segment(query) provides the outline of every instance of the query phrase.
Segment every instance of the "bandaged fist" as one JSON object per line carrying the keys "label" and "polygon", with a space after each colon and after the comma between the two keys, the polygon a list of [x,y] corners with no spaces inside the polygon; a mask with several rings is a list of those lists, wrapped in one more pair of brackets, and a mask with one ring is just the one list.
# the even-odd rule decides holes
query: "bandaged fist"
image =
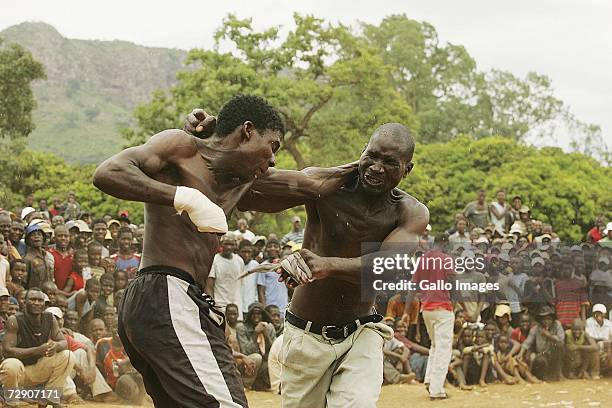
{"label": "bandaged fist", "polygon": [[216,125],[216,117],[209,114],[202,109],[196,108],[186,117],[184,124],[184,131],[193,135],[199,138],[205,138],[210,137],[214,133]]}
{"label": "bandaged fist", "polygon": [[330,266],[328,258],[319,256],[311,251],[307,249],[301,249],[299,252],[302,258],[310,270],[312,274],[312,279],[322,279],[328,277],[330,274]]}
{"label": "bandaged fist", "polygon": [[187,212],[190,219],[200,232],[205,232],[223,234],[228,231],[226,216],[223,210],[197,189],[183,186],[178,186],[174,198],[174,206],[178,213]]}

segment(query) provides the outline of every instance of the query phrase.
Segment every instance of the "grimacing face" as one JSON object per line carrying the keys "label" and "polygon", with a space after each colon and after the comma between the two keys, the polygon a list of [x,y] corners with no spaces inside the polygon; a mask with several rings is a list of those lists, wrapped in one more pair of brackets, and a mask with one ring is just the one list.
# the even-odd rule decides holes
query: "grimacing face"
{"label": "grimacing face", "polygon": [[389,191],[396,187],[400,182],[411,170],[413,165],[409,161],[410,159],[400,152],[405,152],[405,146],[402,146],[397,138],[375,135],[371,139],[359,160],[359,164],[358,168],[360,185],[368,192],[375,194],[381,194]]}

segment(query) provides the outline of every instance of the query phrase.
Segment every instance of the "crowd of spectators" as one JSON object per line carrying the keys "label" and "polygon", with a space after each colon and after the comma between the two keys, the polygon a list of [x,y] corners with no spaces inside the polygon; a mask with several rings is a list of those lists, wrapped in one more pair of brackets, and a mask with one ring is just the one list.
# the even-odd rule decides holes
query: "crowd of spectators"
{"label": "crowd of spectators", "polygon": [[[497,381],[509,384],[566,378],[597,378],[610,372],[612,365],[610,311],[612,307],[612,224],[599,217],[582,243],[562,243],[551,225],[532,218],[530,209],[516,195],[508,205],[503,190],[488,204],[483,191],[457,215],[453,227],[437,233],[429,226],[420,239],[418,252],[425,254],[436,245],[452,256],[482,258],[484,270],[468,270],[457,278],[468,282],[499,284],[499,290],[464,293],[455,304],[455,324],[452,359],[448,372],[448,380],[464,389]],[[130,364],[117,333],[116,307],[128,282],[137,275],[144,236],[144,225],[133,225],[127,212],[100,217],[83,210],[71,192],[64,203],[54,199],[51,208],[43,198],[36,207],[30,195],[22,210],[0,212],[0,332],[3,339],[0,381],[5,387],[28,386],[44,384],[63,387],[63,397],[72,402],[82,399],[109,401],[120,399],[139,404],[145,397],[142,379]],[[282,343],[284,315],[292,294],[275,272],[254,273],[238,278],[262,263],[277,263],[286,255],[301,249],[303,230],[300,217],[291,218],[291,231],[263,236],[251,231],[247,219],[237,221],[237,229],[223,236],[204,289],[225,312],[227,340],[247,389],[279,391],[280,371],[279,353]],[[414,383],[424,381],[430,343],[421,316],[418,297],[405,309],[406,292],[380,292],[375,306],[395,332],[395,337],[384,343],[384,383]],[[407,320],[404,311],[411,310]]]}

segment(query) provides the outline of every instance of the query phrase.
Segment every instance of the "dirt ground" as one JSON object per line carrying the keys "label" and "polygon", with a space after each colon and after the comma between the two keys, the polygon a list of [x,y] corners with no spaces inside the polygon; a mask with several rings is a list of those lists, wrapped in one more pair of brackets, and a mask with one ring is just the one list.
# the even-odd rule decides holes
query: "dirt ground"
{"label": "dirt ground", "polygon": [[[462,391],[452,388],[448,390],[450,398],[446,401],[436,402],[429,402],[423,385],[396,385],[383,387],[381,397],[378,403],[378,407],[401,408],[408,406],[412,408],[430,407],[442,405],[446,408],[529,408],[552,407],[566,408],[595,407],[607,408],[612,406],[612,379],[603,379],[596,381],[575,380],[537,385],[517,385],[511,386],[499,384],[490,385],[485,389],[476,387],[473,391]],[[258,392],[248,392],[247,397],[251,408],[275,408],[280,407],[280,397],[270,393]],[[80,406],[91,408],[124,408],[133,407],[127,405],[93,404],[88,403]]]}

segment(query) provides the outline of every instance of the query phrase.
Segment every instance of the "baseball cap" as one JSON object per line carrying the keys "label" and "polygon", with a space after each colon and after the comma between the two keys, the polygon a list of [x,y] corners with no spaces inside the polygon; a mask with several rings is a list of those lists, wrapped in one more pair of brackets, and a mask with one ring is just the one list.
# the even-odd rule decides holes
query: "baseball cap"
{"label": "baseball cap", "polygon": [[610,262],[609,258],[605,256],[600,256],[598,259],[598,263],[604,263],[608,265]]}
{"label": "baseball cap", "polygon": [[501,250],[504,251],[508,251],[514,247],[513,244],[506,242],[501,245]]}
{"label": "baseball cap", "polygon": [[76,220],[75,222],[75,226],[78,227],[80,233],[81,232],[92,233],[92,231],[89,227],[85,221],[81,220]]}
{"label": "baseball cap", "polygon": [[120,222],[119,221],[115,219],[111,219],[109,222],[108,220],[107,227],[110,227],[110,225],[115,224],[119,226],[120,226]]}
{"label": "baseball cap", "polygon": [[527,213],[531,210],[530,209],[528,206],[524,205],[519,209],[519,213]]}
{"label": "baseball cap", "polygon": [[425,229],[427,231],[431,231],[432,229],[431,225],[429,224],[428,223]]}
{"label": "baseball cap", "polygon": [[496,307],[495,312],[495,316],[499,317],[503,316],[507,314],[507,315],[511,316],[511,309],[509,305],[505,304],[498,304]]}
{"label": "baseball cap", "polygon": [[499,259],[504,261],[506,262],[510,262],[511,260],[510,256],[507,253],[503,252],[499,254]]}
{"label": "baseball cap", "polygon": [[26,207],[22,209],[21,214],[21,218],[22,220],[26,218],[27,216],[33,212],[35,212],[35,209],[31,207]]}
{"label": "baseball cap", "polygon": [[552,238],[550,234],[542,234],[540,237],[542,240],[547,239],[551,240]]}
{"label": "baseball cap", "polygon": [[539,264],[544,265],[545,265],[545,263],[544,259],[540,257],[537,257],[533,259],[532,258],[531,265],[534,266],[539,263]]}
{"label": "baseball cap", "polygon": [[606,226],[605,230],[603,232],[604,234],[608,234],[609,231],[612,230],[612,222],[609,222]]}
{"label": "baseball cap", "polygon": [[605,305],[601,304],[595,304],[592,309],[592,313],[599,312],[603,313],[605,315],[607,311]]}
{"label": "baseball cap", "polygon": [[478,238],[473,242],[476,244],[483,243],[488,244],[489,242],[489,241],[486,236],[482,236]]}
{"label": "baseball cap", "polygon": [[59,318],[63,318],[63,312],[57,307],[49,307],[45,309],[45,312],[51,313],[54,317]]}
{"label": "baseball cap", "polygon": [[25,231],[25,235],[26,237],[32,233],[36,231],[42,231],[43,229],[40,224],[35,224],[27,227]]}
{"label": "baseball cap", "polygon": [[300,222],[301,222],[301,220],[299,216],[293,216],[291,219],[291,223]]}
{"label": "baseball cap", "polygon": [[222,236],[220,240],[221,243],[228,241],[236,241],[237,239],[236,234],[230,232]]}
{"label": "baseball cap", "polygon": [[6,287],[0,287],[0,297],[6,296],[8,297],[11,295]]}

